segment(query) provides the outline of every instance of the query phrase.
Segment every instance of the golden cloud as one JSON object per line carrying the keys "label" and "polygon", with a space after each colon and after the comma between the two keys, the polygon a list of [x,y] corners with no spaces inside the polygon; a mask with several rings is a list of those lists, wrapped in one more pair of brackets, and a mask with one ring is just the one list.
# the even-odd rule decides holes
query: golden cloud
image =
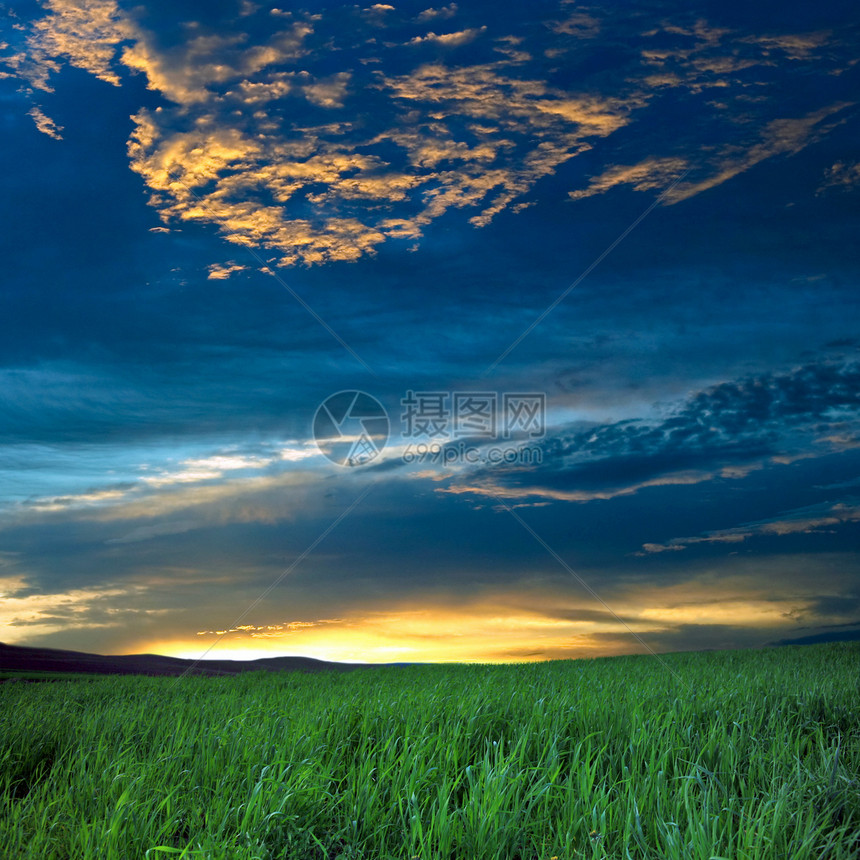
{"label": "golden cloud", "polygon": [[409,44],[419,44],[429,42],[446,47],[458,47],[469,43],[473,41],[479,36],[487,30],[486,25],[478,28],[470,28],[455,32],[444,34],[437,34],[434,32],[429,32],[423,36],[417,36],[410,40]]}
{"label": "golden cloud", "polygon": [[[425,227],[452,209],[469,209],[471,225],[482,228],[504,210],[518,212],[530,204],[523,199],[540,179],[627,125],[659,89],[745,86],[737,77],[757,65],[772,64],[774,51],[796,63],[814,58],[833,38],[827,33],[783,34],[744,38],[701,20],[688,27],[667,24],[643,35],[678,41],[676,46],[647,47],[642,53],[645,74],[623,82],[614,95],[574,92],[552,86],[538,77],[513,75],[532,57],[520,36],[494,36],[494,49],[506,58],[475,64],[424,63],[397,76],[371,70],[379,57],[360,56],[353,67],[313,75],[312,37],[327,26],[323,16],[269,9],[280,25],[262,38],[243,28],[258,7],[245,1],[230,32],[214,32],[188,21],[185,40],[168,46],[144,26],[145,7],[124,8],[114,0],[44,0],[45,15],[32,23],[23,48],[2,59],[7,69],[34,89],[50,90],[50,79],[66,62],[116,86],[129,71],[144,75],[147,87],[164,98],[163,106],[136,111],[128,149],[131,166],[151,192],[150,201],[166,228],[187,221],[213,226],[230,243],[275,251],[280,265],[352,261],[374,252],[383,241],[420,238]],[[674,204],[728,180],[769,157],[797,152],[834,127],[826,118],[845,107],[843,103],[798,118],[773,120],[762,126],[744,154],[731,147],[706,156],[707,177],[676,187],[666,201]],[[650,192],[675,177],[693,157],[654,155],[633,165],[612,165],[571,197],[580,200],[621,184]],[[562,20],[548,22],[549,31],[564,37],[594,37],[602,25],[592,14],[576,10]],[[488,30],[484,25],[414,36],[411,43],[453,47],[473,41]],[[334,120],[314,126],[291,120],[290,102],[328,113]],[[421,12],[419,22],[447,20],[459,11],[455,3]],[[355,113],[351,93],[362,90],[373,94],[373,116]],[[35,105],[30,112],[40,131],[59,139],[59,128]],[[392,11],[386,3],[364,9],[375,19]]]}
{"label": "golden cloud", "polygon": [[39,131],[56,140],[63,140],[62,133],[63,127],[56,124],[55,121],[45,115],[39,106],[33,106],[28,112],[33,119],[36,126]]}
{"label": "golden cloud", "polygon": [[674,204],[721,184],[760,163],[775,156],[795,154],[823,137],[837,125],[839,120],[825,123],[826,119],[855,104],[842,102],[822,108],[803,117],[779,119],[768,122],[757,141],[738,157],[736,144],[725,149],[714,159],[715,173],[703,180],[678,184],[667,196],[666,201],[668,205]]}
{"label": "golden cloud", "polygon": [[417,20],[421,22],[440,18],[445,19],[453,17],[456,13],[458,9],[456,1],[445,6],[437,8],[428,8],[424,10],[417,16]]}
{"label": "golden cloud", "polygon": [[231,261],[226,264],[212,264],[208,266],[208,274],[207,279],[212,280],[227,280],[233,273],[245,270],[247,267]]}
{"label": "golden cloud", "polygon": [[713,472],[699,472],[685,471],[663,475],[657,478],[626,486],[601,490],[563,490],[539,486],[507,486],[494,483],[491,479],[479,482],[456,484],[443,488],[437,488],[436,492],[450,494],[467,494],[481,496],[503,500],[537,498],[557,501],[584,502],[613,499],[617,497],[635,494],[644,489],[660,486],[691,485],[712,480],[717,474]]}
{"label": "golden cloud", "polygon": [[631,185],[635,191],[644,191],[664,188],[685,171],[688,166],[683,158],[650,158],[633,165],[617,165],[608,167],[600,176],[593,178],[587,188],[571,192],[569,196],[576,200],[603,193],[614,187],[621,185]]}
{"label": "golden cloud", "polygon": [[[179,131],[168,128],[176,116],[163,111],[142,111],[133,117],[136,126],[129,143],[131,166],[154,192],[150,200],[165,221],[198,221],[216,225],[228,242],[280,251],[279,265],[357,260],[387,238],[418,238],[423,227],[452,208],[484,207],[470,222],[481,227],[566,160],[589,147],[586,139],[607,136],[625,124],[632,103],[617,99],[577,98],[539,82],[505,77],[494,64],[453,69],[430,63],[403,77],[378,77],[376,88],[409,105],[421,118],[408,131],[394,127],[362,142],[346,138],[342,124],[305,130],[301,139],[285,135],[264,111],[252,114],[254,132],[226,122],[216,105],[200,106],[191,128]],[[258,82],[244,80],[226,94],[257,104],[297,88],[307,99],[331,110],[339,107],[351,76],[345,72],[305,85],[279,71],[277,79]],[[393,143],[403,150],[410,169],[395,169],[375,152]],[[453,135],[445,118],[469,120],[469,141]],[[312,217],[290,218],[289,203],[309,203]],[[512,153],[521,141],[529,140],[533,150],[518,161]],[[414,209],[412,215],[396,216],[391,210],[395,203]],[[330,215],[354,203],[372,202],[348,214]],[[248,126],[247,115],[238,121]]]}
{"label": "golden cloud", "polygon": [[73,66],[85,70],[101,80],[119,87],[120,79],[113,66],[118,47],[126,39],[134,38],[137,33],[136,27],[120,9],[115,0],[46,0],[44,6],[49,14],[33,23],[34,32],[28,41],[31,64],[31,83],[38,88],[48,90],[46,76],[58,68],[56,58],[63,58]]}

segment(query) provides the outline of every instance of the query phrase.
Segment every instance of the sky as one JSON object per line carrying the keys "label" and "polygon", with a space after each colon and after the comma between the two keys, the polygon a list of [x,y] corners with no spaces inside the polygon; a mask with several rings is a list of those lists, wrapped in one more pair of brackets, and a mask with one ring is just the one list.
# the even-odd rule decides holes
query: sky
{"label": "sky", "polygon": [[351,5],[223,0],[20,0],[0,5],[0,223],[0,642],[88,651],[245,659],[288,654],[357,662],[516,661],[746,647],[860,638],[860,306],[858,244],[860,176],[860,31],[852,2],[472,2]]}

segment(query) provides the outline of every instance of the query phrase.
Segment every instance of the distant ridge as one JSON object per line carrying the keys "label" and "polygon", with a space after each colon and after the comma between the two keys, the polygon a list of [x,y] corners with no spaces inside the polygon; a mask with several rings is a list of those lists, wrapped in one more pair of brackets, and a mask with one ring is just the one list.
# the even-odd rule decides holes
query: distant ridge
{"label": "distant ridge", "polygon": [[109,675],[137,674],[159,676],[178,676],[187,671],[191,674],[209,676],[234,675],[250,671],[300,671],[304,672],[347,671],[362,668],[362,664],[346,664],[293,656],[265,658],[248,661],[222,660],[201,660],[197,662],[190,660],[150,654],[110,656],[63,650],[9,645],[0,642],[0,671],[104,674]]}

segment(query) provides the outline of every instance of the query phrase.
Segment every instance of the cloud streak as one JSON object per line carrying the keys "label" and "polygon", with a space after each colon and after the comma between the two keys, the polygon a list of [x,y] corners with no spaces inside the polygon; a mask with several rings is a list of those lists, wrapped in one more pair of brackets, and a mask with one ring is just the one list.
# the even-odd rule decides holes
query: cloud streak
{"label": "cloud streak", "polygon": [[781,536],[795,534],[822,534],[849,523],[860,522],[860,506],[840,502],[813,506],[788,512],[778,517],[768,520],[748,523],[729,529],[715,530],[700,536],[675,538],[663,544],[645,543],[637,555],[642,556],[665,552],[681,551],[698,544],[726,543],[731,544],[742,543],[754,537],[769,536]]}

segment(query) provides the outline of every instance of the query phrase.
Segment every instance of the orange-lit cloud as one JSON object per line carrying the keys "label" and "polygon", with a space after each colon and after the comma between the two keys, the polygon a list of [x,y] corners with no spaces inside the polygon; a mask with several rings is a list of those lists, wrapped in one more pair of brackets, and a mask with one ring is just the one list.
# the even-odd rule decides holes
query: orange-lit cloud
{"label": "orange-lit cloud", "polygon": [[473,41],[479,36],[487,30],[486,25],[478,28],[470,28],[459,31],[443,34],[437,34],[431,31],[422,36],[417,36],[410,40],[410,44],[419,44],[428,42],[447,47],[458,47],[469,43]]}
{"label": "orange-lit cloud", "polygon": [[343,107],[344,100],[347,94],[351,73],[347,71],[337,73],[327,78],[305,85],[301,89],[308,101],[319,106],[330,109]]}
{"label": "orange-lit cloud", "polygon": [[660,486],[691,485],[711,480],[716,476],[716,472],[695,472],[686,471],[661,475],[660,477],[621,487],[598,490],[565,490],[535,485],[504,485],[489,479],[483,479],[479,482],[465,482],[438,489],[435,492],[459,495],[468,494],[505,500],[530,498],[534,497],[559,501],[584,502],[609,499],[634,494],[644,489]]}
{"label": "orange-lit cloud", "polygon": [[712,531],[700,536],[674,538],[665,544],[653,543],[644,543],[639,556],[658,553],[679,551],[698,544],[727,543],[741,543],[756,536],[781,536],[793,534],[806,534],[819,533],[852,522],[860,522],[860,507],[841,503],[837,503],[832,505],[793,512],[771,520],[747,524],[733,528]]}
{"label": "orange-lit cloud", "polygon": [[245,270],[248,267],[235,263],[233,260],[225,264],[212,264],[208,266],[208,274],[207,278],[210,280],[226,280],[234,273]]}
{"label": "orange-lit cloud", "polygon": [[617,165],[608,167],[600,176],[593,178],[587,188],[570,192],[569,196],[573,199],[580,199],[605,192],[614,187],[621,185],[631,185],[635,191],[644,191],[664,188],[685,171],[688,165],[684,159],[676,158],[650,158],[633,165]]}
{"label": "orange-lit cloud", "polygon": [[22,69],[23,76],[36,88],[50,90],[47,80],[50,74],[58,69],[57,58],[65,59],[71,65],[89,72],[99,79],[116,86],[121,83],[114,64],[119,45],[125,40],[136,37],[137,30],[134,24],[120,9],[115,0],[48,0],[43,4],[49,15],[34,22],[32,35],[29,40],[29,57]]}
{"label": "orange-lit cloud", "polygon": [[[101,653],[156,653],[195,658],[211,647],[210,658],[248,659],[289,654],[332,660],[368,662],[498,662],[587,657],[679,649],[754,645],[789,635],[800,627],[852,623],[851,604],[836,604],[826,596],[844,589],[850,572],[839,578],[840,558],[833,558],[833,574],[826,583],[808,579],[804,556],[724,562],[694,568],[684,577],[665,583],[644,582],[641,577],[618,578],[617,571],[581,570],[581,576],[597,590],[605,604],[597,601],[563,573],[504,584],[471,585],[464,591],[429,590],[414,583],[396,593],[359,596],[344,579],[337,595],[289,580],[257,606],[254,602],[270,580],[255,578],[252,588],[232,570],[142,566],[139,572],[118,583],[46,593],[32,587],[18,555],[0,552],[0,562],[8,572],[0,581],[4,641],[51,641],[52,634],[79,634]],[[110,544],[119,553],[127,544],[151,538],[146,526]],[[230,622],[250,606],[252,611],[231,627]],[[177,532],[189,523],[173,520]]]}
{"label": "orange-lit cloud", "polygon": [[[375,135],[369,143],[384,146],[391,141],[404,149],[413,170],[395,170],[375,154],[356,151],[348,140],[317,138],[311,130],[300,139],[285,139],[276,132],[250,135],[207,114],[201,115],[191,131],[165,132],[163,116],[159,112],[142,111],[133,118],[136,124],[129,146],[132,167],[153,191],[151,201],[165,220],[192,220],[216,224],[229,242],[281,251],[280,265],[358,259],[387,238],[418,238],[423,227],[452,208],[485,206],[471,221],[480,227],[529,189],[535,181],[589,146],[587,139],[605,136],[624,126],[630,105],[620,99],[574,98],[539,82],[503,77],[491,64],[452,70],[431,63],[406,76],[379,79],[378,87],[411,104],[431,105],[438,118],[423,128],[420,124],[412,131],[394,129]],[[289,203],[303,198],[321,211],[336,211],[352,201],[370,201],[384,206],[383,217],[368,222],[368,209],[349,217],[290,218]],[[299,86],[307,98],[329,109],[340,106],[350,77],[342,73],[329,79]],[[284,79],[258,85],[243,81],[238,90],[257,104],[269,97],[271,86],[294,87]],[[475,143],[455,138],[442,120],[445,116],[470,118]],[[420,195],[425,205],[411,217],[393,217],[384,213],[395,203],[411,203]],[[525,134],[538,140],[519,165],[510,160],[511,151]],[[261,189],[266,189],[274,203],[255,199]],[[267,127],[266,113],[257,118],[260,127]]]}
{"label": "orange-lit cloud", "polygon": [[447,19],[452,17],[457,14],[458,7],[456,2],[452,2],[446,6],[435,8],[431,7],[424,10],[417,16],[417,20],[422,22],[437,19]]}
{"label": "orange-lit cloud", "polygon": [[840,120],[824,121],[854,104],[842,102],[834,104],[799,118],[776,119],[768,123],[756,143],[751,146],[740,156],[734,154],[735,147],[728,148],[714,159],[715,172],[703,180],[682,183],[675,187],[667,197],[667,204],[674,204],[721,184],[773,156],[795,154],[823,137],[838,124]]}
{"label": "orange-lit cloud", "polygon": [[33,119],[36,126],[39,131],[56,140],[63,140],[62,133],[63,127],[56,124],[55,121],[45,115],[43,111],[37,106],[33,106],[28,113]]}
{"label": "orange-lit cloud", "polygon": [[[123,10],[114,0],[51,0],[29,36],[28,51],[6,65],[43,90],[64,61],[85,69],[105,81],[119,86],[124,69],[144,75],[147,87],[167,100],[160,109],[138,111],[129,145],[130,162],[152,193],[150,200],[167,227],[183,220],[212,224],[232,243],[278,251],[281,265],[357,260],[388,239],[419,239],[423,227],[453,208],[479,208],[470,223],[480,228],[527,193],[536,181],[590,146],[589,140],[609,135],[627,123],[629,111],[643,99],[584,96],[501,74],[506,65],[524,62],[530,55],[518,49],[519,38],[497,39],[509,56],[494,64],[452,67],[431,63],[399,76],[379,75],[373,85],[396,108],[403,106],[417,115],[373,135],[373,143],[349,133],[350,122],[294,133],[266,108],[286,98],[300,98],[333,114],[348,105],[353,69],[343,69],[317,79],[298,65],[320,16],[298,15],[291,25],[255,43],[245,31],[211,33],[190,23],[187,40],[166,47],[141,24],[136,12]],[[416,36],[413,41],[455,47],[477,39],[487,28],[482,26]],[[392,142],[404,150],[410,168],[396,168],[374,150],[389,152]],[[447,19],[456,13],[456,3],[421,13],[420,20]],[[386,4],[378,4],[369,11],[390,13]],[[468,134],[461,129],[463,119],[470,123]]]}
{"label": "orange-lit cloud", "polygon": [[296,22],[291,29],[275,33],[263,44],[246,47],[246,37],[240,33],[228,35],[199,35],[178,47],[167,50],[159,49],[145,32],[139,31],[135,42],[123,50],[122,61],[127,67],[146,75],[148,88],[159,92],[172,101],[185,106],[207,102],[214,97],[212,86],[246,78],[254,75],[271,66],[296,59],[305,53],[304,40],[314,29],[308,22]]}
{"label": "orange-lit cloud", "polygon": [[[275,251],[279,266],[349,261],[373,254],[383,242],[420,239],[426,227],[452,209],[470,210],[468,222],[482,228],[503,211],[520,212],[532,202],[523,199],[539,180],[631,122],[661,88],[680,86],[696,92],[706,87],[747,87],[740,76],[775,62],[806,62],[819,58],[835,38],[829,33],[743,35],[699,21],[689,26],[666,23],[641,36],[662,41],[642,51],[643,74],[629,78],[610,95],[559,89],[534,74],[514,75],[533,58],[525,37],[497,35],[492,40],[504,57],[489,63],[428,62],[396,75],[359,69],[381,58],[360,56],[353,65],[315,76],[304,65],[313,58],[313,39],[327,27],[325,15],[271,8],[268,13],[284,25],[260,38],[245,27],[260,8],[245,1],[230,29],[215,33],[189,21],[185,40],[167,46],[145,27],[142,7],[125,9],[113,0],[45,0],[45,15],[33,22],[24,48],[1,59],[8,71],[34,89],[51,90],[51,79],[66,62],[116,86],[135,72],[165,101],[158,109],[137,110],[128,149],[131,166],[151,192],[150,200],[166,227],[188,221],[214,226],[229,243]],[[643,191],[656,191],[690,164],[706,174],[676,187],[666,202],[674,204],[718,185],[772,156],[794,154],[829,132],[838,120],[829,118],[847,105],[837,104],[802,117],[757,122],[747,110],[740,119],[750,143],[741,154],[734,148],[681,155],[655,153],[633,165],[611,165],[571,196],[578,201],[624,184]],[[547,24],[545,32],[570,42],[597,37],[604,28],[595,11],[575,10]],[[440,34],[439,28],[411,37],[411,44],[455,48],[483,37],[488,25],[472,24]],[[327,125],[293,127],[283,108],[296,98],[332,115]],[[365,133],[365,119],[355,112],[353,95],[371,89],[385,104],[372,131]],[[441,22],[457,16],[456,3],[422,10],[417,22]],[[397,14],[390,4],[374,4],[363,10],[375,22]],[[32,114],[40,130],[57,138],[61,130],[34,106]]]}

